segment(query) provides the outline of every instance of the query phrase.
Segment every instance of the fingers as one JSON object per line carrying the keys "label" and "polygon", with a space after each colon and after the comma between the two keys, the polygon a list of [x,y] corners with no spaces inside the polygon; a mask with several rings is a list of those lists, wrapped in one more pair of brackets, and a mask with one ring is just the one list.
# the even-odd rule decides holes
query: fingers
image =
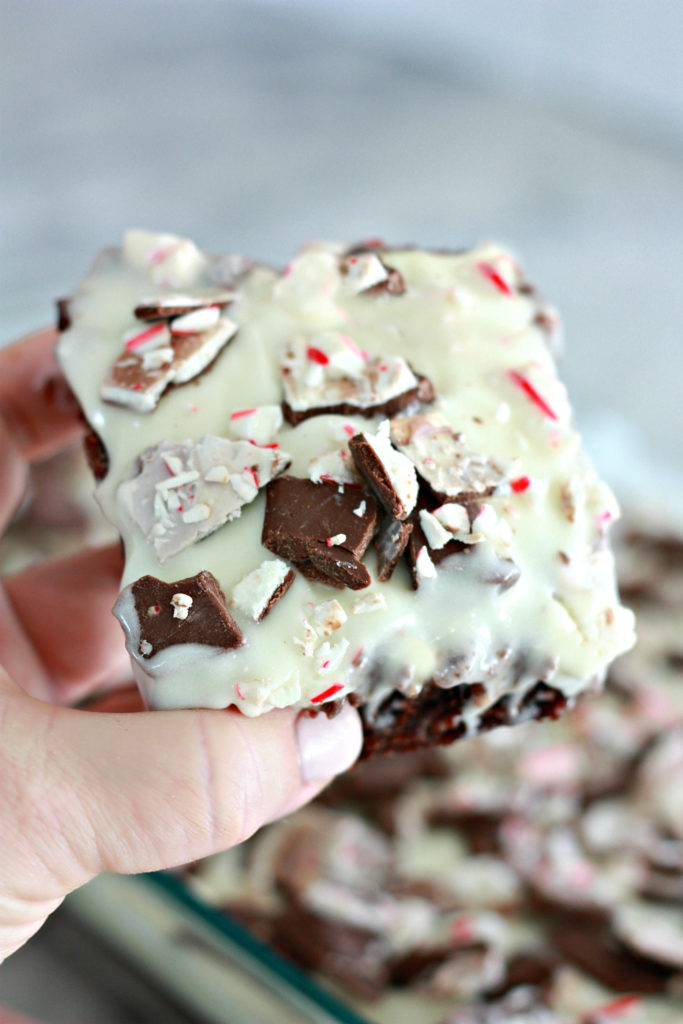
{"label": "fingers", "polygon": [[120,628],[111,611],[118,593],[122,564],[119,545],[112,545],[105,548],[85,550],[67,558],[38,564],[4,580],[4,589],[8,603],[0,617],[0,650],[4,664],[17,683],[27,692],[37,697],[63,703],[73,703],[99,687],[112,684],[130,676],[129,660],[122,639]]}
{"label": "fingers", "polygon": [[70,391],[57,364],[53,351],[57,335],[55,330],[47,329],[35,333],[0,351],[0,416],[15,447],[28,460],[42,458],[61,448],[83,431],[83,425],[77,404]]}
{"label": "fingers", "polygon": [[17,445],[13,436],[0,417],[0,533],[4,531],[12,515],[21,502],[27,489],[29,467]]}
{"label": "fingers", "polygon": [[[333,775],[349,767],[360,752],[362,733],[358,713],[348,705],[335,719],[296,717],[293,711],[275,711],[253,720],[231,711],[184,711],[101,714],[49,708],[39,702],[15,695],[15,702],[21,702],[21,724],[15,728],[15,736],[40,742],[39,753],[25,758],[27,772],[41,775],[40,781],[32,780],[32,791],[42,793],[38,814],[43,820],[42,834],[57,881],[67,891],[100,871],[139,872],[177,865],[222,850],[247,838],[263,824],[309,801]],[[50,835],[49,821],[57,825],[59,835]]]}

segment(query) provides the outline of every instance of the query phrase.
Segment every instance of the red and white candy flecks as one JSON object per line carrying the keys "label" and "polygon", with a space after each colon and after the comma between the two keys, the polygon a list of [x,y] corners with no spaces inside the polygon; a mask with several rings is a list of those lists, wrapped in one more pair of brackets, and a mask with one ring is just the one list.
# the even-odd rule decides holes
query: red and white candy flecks
{"label": "red and white candy flecks", "polygon": [[[470,734],[491,702],[509,692],[514,704],[541,678],[571,699],[603,674],[608,662],[633,642],[632,616],[619,604],[607,534],[617,514],[609,489],[601,486],[582,449],[541,320],[548,308],[524,279],[516,258],[492,242],[464,252],[389,248],[375,239],[358,246],[322,241],[307,246],[280,272],[235,256],[208,256],[187,238],[136,230],[99,261],[72,303],[72,325],[59,339],[58,356],[88,419],[110,457],[107,475],[98,486],[98,501],[125,541],[127,583],[147,574],[178,580],[212,571],[246,639],[238,651],[205,659],[188,674],[192,652],[167,648],[163,658],[139,658],[135,670],[150,707],[237,705],[249,716],[290,704],[307,709],[354,693],[372,715],[396,686],[412,696],[433,678],[438,685],[481,684],[463,713]],[[273,606],[268,604],[284,569],[267,564],[262,539],[266,483],[288,464],[289,475],[345,493],[353,487],[352,515],[362,520],[371,504],[372,472],[358,472],[349,443],[363,433],[399,501],[382,507],[383,528],[405,513],[401,542],[419,536],[382,583],[378,578],[378,554],[372,538],[361,557],[372,583],[359,593],[297,575]],[[331,521],[320,537],[326,553],[339,547],[351,528]],[[338,627],[325,636],[314,609],[336,601]]]}

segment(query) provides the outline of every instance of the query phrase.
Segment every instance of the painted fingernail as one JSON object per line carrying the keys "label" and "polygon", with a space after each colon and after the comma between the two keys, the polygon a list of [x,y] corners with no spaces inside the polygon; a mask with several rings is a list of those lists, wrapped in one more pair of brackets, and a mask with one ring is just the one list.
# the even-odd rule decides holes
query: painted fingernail
{"label": "painted fingernail", "polygon": [[329,719],[322,713],[312,717],[303,715],[298,718],[296,724],[296,733],[302,779],[306,783],[327,780],[350,767],[357,760],[362,744],[362,728],[359,713],[347,703],[336,716]]}

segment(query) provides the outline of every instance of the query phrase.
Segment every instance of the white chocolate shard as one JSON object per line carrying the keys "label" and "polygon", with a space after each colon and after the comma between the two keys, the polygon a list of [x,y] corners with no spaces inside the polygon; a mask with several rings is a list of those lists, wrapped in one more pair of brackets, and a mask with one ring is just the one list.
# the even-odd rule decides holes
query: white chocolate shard
{"label": "white chocolate shard", "polygon": [[[239,515],[244,504],[256,497],[258,490],[289,465],[289,456],[283,452],[255,447],[244,441],[234,441],[214,436],[205,436],[197,442],[163,442],[141,455],[141,469],[136,477],[121,484],[116,495],[120,506],[149,540],[159,562],[163,562]],[[215,469],[228,471],[225,483],[206,479]],[[177,468],[178,460],[185,467],[181,473],[169,476],[169,463]],[[163,496],[166,500],[159,504],[158,496]]]}
{"label": "white chocolate shard", "polygon": [[255,621],[261,621],[269,609],[278,591],[283,588],[288,577],[293,578],[294,572],[287,563],[280,559],[265,559],[259,567],[243,577],[233,589],[232,594],[231,604]]}

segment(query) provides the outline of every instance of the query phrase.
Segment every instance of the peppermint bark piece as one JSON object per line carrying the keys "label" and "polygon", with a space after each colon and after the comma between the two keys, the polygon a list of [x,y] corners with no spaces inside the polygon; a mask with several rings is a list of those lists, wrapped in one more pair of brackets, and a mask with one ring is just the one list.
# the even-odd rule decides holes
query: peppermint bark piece
{"label": "peppermint bark piece", "polygon": [[418,483],[414,466],[408,458],[392,447],[389,437],[389,422],[385,420],[380,425],[376,434],[366,432],[353,436],[349,442],[349,448],[359,471],[371,488],[373,492],[392,517],[399,520],[406,520],[415,506],[418,494]]}
{"label": "peppermint bark piece", "polygon": [[375,251],[358,251],[349,254],[342,259],[340,266],[342,274],[345,278],[351,290],[357,294],[372,295],[388,294],[393,295],[402,295],[406,290],[405,280],[398,270],[386,264]]}
{"label": "peppermint bark piece", "polygon": [[181,644],[200,644],[226,651],[236,649],[244,643],[243,634],[227,609],[225,596],[213,574],[204,569],[195,576],[168,583],[150,575],[144,576],[123,590],[114,607],[114,612],[124,628],[127,648],[135,660],[144,662],[167,648]]}
{"label": "peppermint bark piece", "polygon": [[163,441],[140,456],[140,471],[134,479],[120,484],[117,501],[148,539],[159,562],[163,562],[240,515],[242,507],[254,500],[262,487],[288,466],[289,456],[280,450],[260,448],[245,441],[235,441],[208,435],[196,443]]}
{"label": "peppermint bark piece", "polygon": [[455,430],[444,416],[439,413],[432,412],[391,419],[391,439],[394,445],[412,461],[421,477],[428,483],[434,493],[442,502],[453,500],[464,502],[490,495],[504,479],[504,471],[495,461],[476,452],[467,443],[461,433]]}
{"label": "peppermint bark piece", "polygon": [[175,293],[144,298],[134,309],[134,314],[139,320],[150,321],[180,317],[208,308],[216,308],[220,309],[228,305],[235,298],[235,292],[224,291],[211,294],[205,297],[192,296]]}
{"label": "peppermint bark piece", "polygon": [[238,326],[226,317],[217,316],[214,323],[202,330],[179,330],[175,333],[166,323],[156,323],[140,331],[130,332],[124,337],[124,351],[116,360],[106,375],[101,387],[101,396],[105,401],[124,406],[140,413],[149,413],[155,408],[162,394],[171,383],[184,384],[196,377],[211,364],[221,350],[234,336]]}
{"label": "peppermint bark piece", "polygon": [[266,489],[266,508],[262,538],[263,546],[294,563],[306,578],[340,588],[360,589],[369,585],[371,580],[368,570],[360,561],[377,528],[378,512],[376,503],[370,495],[364,495],[365,507],[362,515],[356,515],[359,501],[359,489],[348,487],[340,491],[336,484],[324,482],[316,484],[311,481],[285,475],[271,482]]}
{"label": "peppermint bark piece", "polygon": [[256,569],[241,579],[232,592],[231,604],[257,622],[262,621],[293,583],[296,574],[286,563],[279,559],[266,560]]}
{"label": "peppermint bark piece", "polygon": [[414,371],[402,356],[374,356],[363,350],[347,335],[337,332],[327,332],[308,338],[299,335],[289,343],[282,364],[282,377],[284,392],[283,412],[287,421],[294,426],[309,417],[325,413],[360,414],[367,418],[383,414],[390,417],[409,407],[414,407],[434,401],[435,391],[431,381]]}

